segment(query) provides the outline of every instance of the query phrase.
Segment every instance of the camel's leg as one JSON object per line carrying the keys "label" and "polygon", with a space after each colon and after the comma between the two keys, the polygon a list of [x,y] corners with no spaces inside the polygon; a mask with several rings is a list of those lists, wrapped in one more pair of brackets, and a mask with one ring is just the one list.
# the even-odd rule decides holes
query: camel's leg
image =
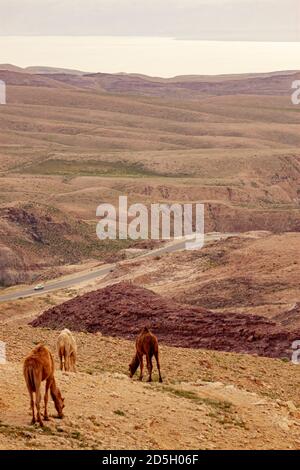
{"label": "camel's leg", "polygon": [[65,369],[66,371],[70,371],[70,355],[68,354],[66,354],[65,359]]}
{"label": "camel's leg", "polygon": [[63,355],[60,349],[59,353],[60,365],[60,370],[63,371]]}
{"label": "camel's leg", "polygon": [[76,373],[77,372],[76,363],[76,355],[73,353],[71,356],[71,370]]}
{"label": "camel's leg", "polygon": [[41,426],[43,426],[43,422],[41,416],[40,410],[41,398],[40,386],[38,387],[36,387],[36,402],[37,416],[37,420]]}
{"label": "camel's leg", "polygon": [[35,410],[34,405],[35,407],[34,400],[34,396],[32,391],[30,390],[29,389],[30,399],[30,403],[32,414],[32,419],[31,424],[35,424],[36,420],[35,415]]}
{"label": "camel's leg", "polygon": [[152,358],[150,354],[148,354],[146,355],[147,363],[147,367],[149,375],[148,382],[151,382],[152,380],[152,371],[153,369]]}
{"label": "camel's leg", "polygon": [[48,412],[47,408],[49,395],[49,390],[51,383],[51,379],[48,378],[46,382],[45,390],[44,401],[44,418],[47,422],[49,419]]}
{"label": "camel's leg", "polygon": [[69,355],[69,371],[73,372],[74,365],[73,354]]}
{"label": "camel's leg", "polygon": [[64,352],[64,368],[67,373],[70,369],[70,357],[69,353],[66,349],[65,347]]}
{"label": "camel's leg", "polygon": [[161,383],[163,382],[161,374],[160,367],[159,355],[158,351],[156,352],[155,353],[155,357],[156,361],[159,374],[159,382]]}
{"label": "camel's leg", "polygon": [[139,362],[140,366],[140,373],[139,380],[142,381],[143,377],[143,355],[138,355]]}
{"label": "camel's leg", "polygon": [[67,367],[66,360],[66,352],[67,351],[63,350],[63,366],[62,370],[64,371],[68,370],[65,368]]}

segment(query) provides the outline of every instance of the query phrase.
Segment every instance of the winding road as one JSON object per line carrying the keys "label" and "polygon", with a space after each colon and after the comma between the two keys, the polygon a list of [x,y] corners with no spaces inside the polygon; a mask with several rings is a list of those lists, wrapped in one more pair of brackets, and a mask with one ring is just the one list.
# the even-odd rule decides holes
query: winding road
{"label": "winding road", "polygon": [[[40,296],[53,291],[73,287],[81,283],[93,280],[103,276],[111,272],[116,268],[116,264],[110,264],[87,273],[79,273],[69,278],[65,279],[50,281],[46,283],[43,290],[37,291],[32,287],[13,291],[0,296],[0,302],[5,302],[12,301],[27,297]],[[181,239],[171,244],[142,254],[137,257],[141,258],[157,256],[161,254],[184,250],[187,239]],[[205,243],[219,240],[238,235],[234,233],[211,233],[205,235]],[[193,239],[189,239],[188,241],[193,241]]]}

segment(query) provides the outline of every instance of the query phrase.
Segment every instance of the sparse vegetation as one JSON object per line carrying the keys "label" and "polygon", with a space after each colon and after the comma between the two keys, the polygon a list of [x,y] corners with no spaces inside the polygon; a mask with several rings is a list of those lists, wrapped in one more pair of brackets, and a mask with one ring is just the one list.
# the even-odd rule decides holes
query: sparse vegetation
{"label": "sparse vegetation", "polygon": [[69,182],[71,177],[74,178],[80,176],[123,177],[149,177],[158,176],[154,172],[143,167],[142,163],[134,163],[130,164],[121,160],[112,162],[103,160],[75,160],[47,159],[37,164],[29,165],[16,169],[13,171],[35,175],[57,175],[64,176],[64,183],[68,177],[67,183]]}
{"label": "sparse vegetation", "polygon": [[114,413],[119,416],[123,416],[122,417],[126,415],[125,412],[124,412],[121,410],[114,410]]}

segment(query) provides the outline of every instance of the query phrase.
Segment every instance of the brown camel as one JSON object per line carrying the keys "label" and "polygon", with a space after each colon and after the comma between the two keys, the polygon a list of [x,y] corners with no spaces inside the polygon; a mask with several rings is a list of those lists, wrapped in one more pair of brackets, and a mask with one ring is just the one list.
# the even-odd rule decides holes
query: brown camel
{"label": "brown camel", "polygon": [[[59,418],[63,417],[64,400],[61,395],[61,393],[56,384],[54,376],[54,360],[52,355],[48,348],[41,344],[39,344],[26,358],[24,362],[23,372],[30,397],[30,402],[32,413],[32,424],[36,423],[34,403],[37,411],[37,420],[42,427],[43,425],[40,411],[41,393],[41,382],[46,380],[45,394],[44,399],[44,419],[49,420],[47,408],[48,403],[49,389]],[[35,404],[34,401],[34,392],[35,394]]]}
{"label": "brown camel", "polygon": [[160,367],[159,356],[158,341],[156,336],[151,333],[147,327],[144,327],[142,331],[139,335],[136,340],[136,353],[129,365],[130,377],[132,378],[136,371],[140,365],[140,375],[139,379],[142,380],[143,378],[143,356],[146,355],[147,367],[149,375],[148,382],[152,382],[152,372],[153,368],[152,359],[154,354],[156,360],[159,376],[159,382],[162,382]]}

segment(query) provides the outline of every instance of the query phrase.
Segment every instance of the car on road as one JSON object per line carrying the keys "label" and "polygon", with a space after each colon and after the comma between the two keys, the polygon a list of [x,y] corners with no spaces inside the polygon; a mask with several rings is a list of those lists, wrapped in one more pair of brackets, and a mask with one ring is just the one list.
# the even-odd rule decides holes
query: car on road
{"label": "car on road", "polygon": [[34,289],[36,291],[43,290],[44,289],[44,285],[43,284],[39,284],[35,286]]}

